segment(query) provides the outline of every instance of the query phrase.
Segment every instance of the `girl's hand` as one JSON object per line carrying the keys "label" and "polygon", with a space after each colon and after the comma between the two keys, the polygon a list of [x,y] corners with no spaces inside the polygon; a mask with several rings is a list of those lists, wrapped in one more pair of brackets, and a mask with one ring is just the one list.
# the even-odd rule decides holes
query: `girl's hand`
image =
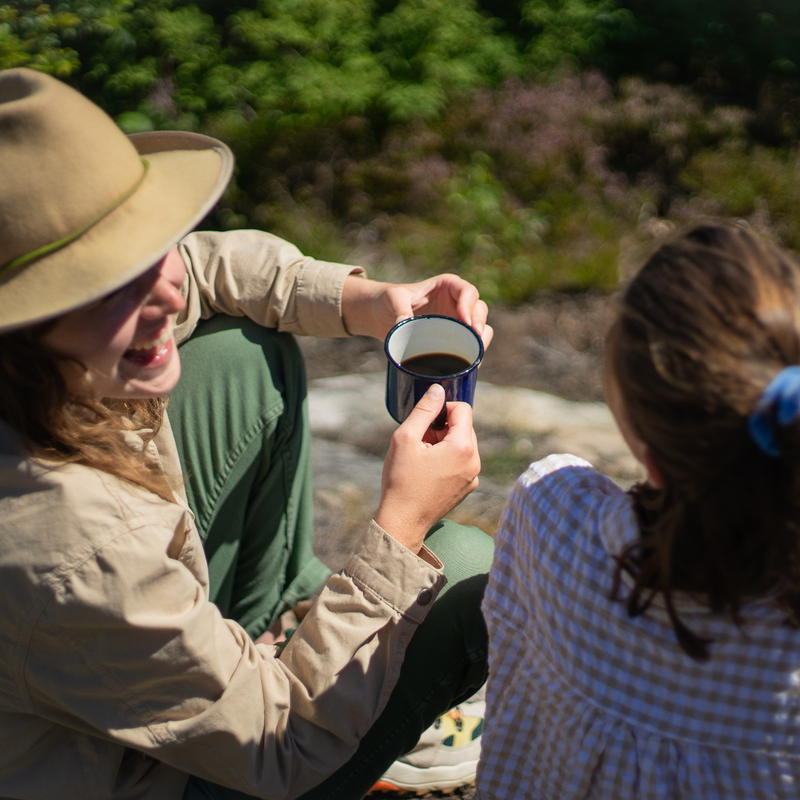
{"label": "girl's hand", "polygon": [[440,431],[430,431],[429,427],[441,409],[445,391],[438,385],[433,385],[419,402],[408,418],[394,433],[384,464],[381,499],[375,520],[384,530],[415,553],[420,551],[424,538],[430,527],[478,486],[480,463],[476,438],[472,425],[472,409],[467,403],[447,403],[447,427]]}
{"label": "girl's hand", "polygon": [[483,340],[484,347],[488,347],[493,335],[492,328],[486,324],[488,309],[485,302],[479,299],[478,290],[471,284],[456,275],[442,274],[416,283],[396,284],[378,282],[351,275],[345,281],[342,299],[342,311],[345,327],[350,334],[368,335],[383,340],[390,329],[398,322],[409,317],[422,314],[441,314],[459,319],[473,327]]}

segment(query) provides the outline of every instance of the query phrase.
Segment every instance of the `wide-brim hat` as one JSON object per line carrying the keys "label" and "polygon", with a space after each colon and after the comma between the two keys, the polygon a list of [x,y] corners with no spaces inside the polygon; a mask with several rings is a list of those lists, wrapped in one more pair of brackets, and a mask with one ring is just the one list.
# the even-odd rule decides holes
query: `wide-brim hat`
{"label": "wide-brim hat", "polygon": [[29,69],[0,70],[0,333],[43,321],[91,302],[128,283],[156,263],[209,212],[227,186],[233,169],[233,156],[225,144],[203,135],[177,131],[145,133],[126,136],[99,107],[59,80]]}

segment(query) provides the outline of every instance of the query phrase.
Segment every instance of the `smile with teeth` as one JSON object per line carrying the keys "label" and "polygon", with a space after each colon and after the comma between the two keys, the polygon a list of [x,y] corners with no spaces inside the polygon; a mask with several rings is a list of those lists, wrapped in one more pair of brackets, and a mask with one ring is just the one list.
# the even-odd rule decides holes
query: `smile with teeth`
{"label": "smile with teeth", "polygon": [[155,365],[155,362],[161,362],[171,349],[172,337],[172,326],[168,324],[164,326],[160,335],[154,339],[142,340],[134,342],[125,353],[124,358],[139,365]]}

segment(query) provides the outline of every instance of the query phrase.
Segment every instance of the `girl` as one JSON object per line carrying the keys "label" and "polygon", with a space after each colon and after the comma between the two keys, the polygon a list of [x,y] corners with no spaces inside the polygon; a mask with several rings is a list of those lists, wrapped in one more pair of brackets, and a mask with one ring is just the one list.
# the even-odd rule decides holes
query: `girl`
{"label": "girl", "polygon": [[[302,361],[290,331],[308,334],[384,333],[400,317],[424,307],[459,316],[491,335],[475,288],[451,275],[400,287],[368,281],[354,268],[307,260],[292,246],[262,232],[188,234],[223,192],[233,166],[229,150],[216,140],[181,132],[146,134],[129,141],[100,109],[55,79],[25,69],[0,72],[0,683],[0,796],[19,798],[175,798],[359,798],[435,717],[476,690],[485,677],[485,632],[478,613],[488,536],[436,520],[476,486],[479,463],[469,407],[452,403],[444,436],[425,433],[444,399],[434,389],[392,439],[377,515],[343,570],[331,579],[283,652],[270,644],[269,627],[285,609],[309,597],[327,575],[311,551],[308,439]],[[437,600],[448,574],[450,591]]]}
{"label": "girl", "polygon": [[532,465],[519,481],[504,514],[483,608],[490,633],[490,680],[487,690],[487,718],[478,777],[480,798],[797,798],[800,768],[800,365],[800,266],[795,259],[745,228],[707,225],[660,247],[624,292],[608,340],[606,397],[622,434],[647,471],[647,481],[626,493],[578,458],[556,455]]}

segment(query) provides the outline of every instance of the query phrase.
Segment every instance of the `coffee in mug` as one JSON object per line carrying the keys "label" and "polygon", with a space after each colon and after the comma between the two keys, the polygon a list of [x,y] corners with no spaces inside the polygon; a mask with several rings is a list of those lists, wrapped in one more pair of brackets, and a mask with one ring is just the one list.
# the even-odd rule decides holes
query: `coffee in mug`
{"label": "coffee in mug", "polygon": [[[445,401],[461,401],[473,404],[478,368],[484,353],[482,340],[475,330],[460,320],[442,315],[424,315],[403,320],[391,329],[384,342],[387,359],[386,408],[397,422],[403,422],[433,382],[439,384],[445,389]],[[440,430],[446,424],[446,406],[431,426]]]}

